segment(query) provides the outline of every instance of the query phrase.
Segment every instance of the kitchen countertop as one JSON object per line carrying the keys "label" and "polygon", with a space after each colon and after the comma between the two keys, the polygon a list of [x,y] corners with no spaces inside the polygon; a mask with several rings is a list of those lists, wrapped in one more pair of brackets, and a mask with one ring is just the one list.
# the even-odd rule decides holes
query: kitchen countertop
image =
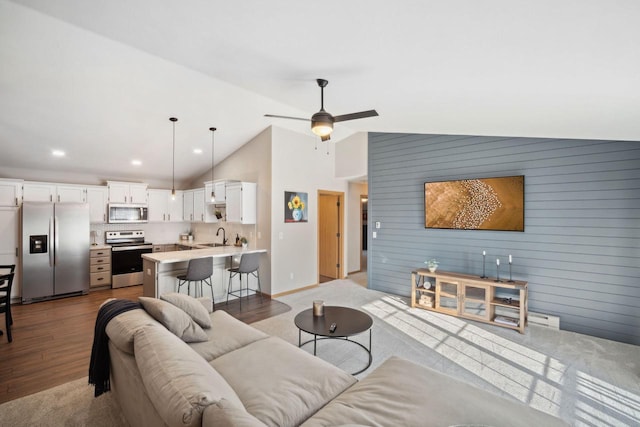
{"label": "kitchen countertop", "polygon": [[111,249],[112,247],[111,245],[103,244],[99,244],[95,245],[90,245],[90,249],[93,250]]}
{"label": "kitchen countertop", "polygon": [[156,263],[161,264],[184,262],[197,258],[212,257],[216,258],[233,256],[245,253],[267,253],[266,249],[258,249],[254,247],[245,248],[233,246],[209,247],[202,247],[202,242],[184,242],[179,245],[195,247],[191,250],[188,250],[142,254],[142,258]]}

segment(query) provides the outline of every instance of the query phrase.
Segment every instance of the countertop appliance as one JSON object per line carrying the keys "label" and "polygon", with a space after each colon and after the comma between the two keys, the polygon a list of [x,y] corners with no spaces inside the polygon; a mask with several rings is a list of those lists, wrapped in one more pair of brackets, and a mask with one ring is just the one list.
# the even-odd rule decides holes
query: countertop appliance
{"label": "countertop appliance", "polygon": [[145,205],[119,204],[108,204],[108,223],[144,223],[148,222],[148,207]]}
{"label": "countertop appliance", "polygon": [[105,243],[112,246],[112,287],[117,288],[143,284],[143,265],[142,254],[152,252],[152,243],[145,242],[145,234],[143,230],[135,230],[131,231],[105,231]]}
{"label": "countertop appliance", "polygon": [[89,204],[68,203],[24,202],[22,208],[22,302],[26,303],[65,296],[88,293],[90,280],[89,274],[90,236]]}

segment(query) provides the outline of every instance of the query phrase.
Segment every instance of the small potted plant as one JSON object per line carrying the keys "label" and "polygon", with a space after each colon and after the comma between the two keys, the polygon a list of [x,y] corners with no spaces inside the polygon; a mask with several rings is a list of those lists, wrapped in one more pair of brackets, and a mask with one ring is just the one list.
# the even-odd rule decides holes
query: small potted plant
{"label": "small potted plant", "polygon": [[242,245],[243,249],[246,249],[248,245],[248,241],[246,237],[242,237],[241,236],[240,241]]}
{"label": "small potted plant", "polygon": [[221,219],[222,217],[222,213],[221,211],[216,209],[215,212],[214,212],[217,219]]}
{"label": "small potted plant", "polygon": [[439,262],[434,258],[425,261],[425,264],[427,264],[427,267],[430,272],[435,272],[438,266]]}

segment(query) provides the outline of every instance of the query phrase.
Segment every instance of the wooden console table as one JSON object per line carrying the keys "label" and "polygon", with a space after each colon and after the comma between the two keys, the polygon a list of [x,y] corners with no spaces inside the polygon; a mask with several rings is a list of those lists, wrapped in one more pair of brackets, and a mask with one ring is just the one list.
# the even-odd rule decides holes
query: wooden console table
{"label": "wooden console table", "polygon": [[412,280],[411,307],[416,307],[492,324],[498,326],[513,329],[523,333],[527,322],[528,300],[528,283],[523,281],[512,281],[502,280],[496,283],[495,278],[482,278],[478,276],[442,271],[431,272],[427,269],[421,268],[412,272]]}

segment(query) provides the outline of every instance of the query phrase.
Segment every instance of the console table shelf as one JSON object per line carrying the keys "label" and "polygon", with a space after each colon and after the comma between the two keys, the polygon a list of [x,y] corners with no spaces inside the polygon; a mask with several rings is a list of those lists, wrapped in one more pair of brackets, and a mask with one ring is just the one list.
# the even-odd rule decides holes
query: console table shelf
{"label": "console table shelf", "polygon": [[528,299],[528,283],[523,281],[502,281],[498,282],[493,278],[482,278],[478,276],[443,271],[433,272],[423,268],[412,271],[412,289],[411,306],[493,324],[498,326],[516,330],[523,334],[527,321]]}

